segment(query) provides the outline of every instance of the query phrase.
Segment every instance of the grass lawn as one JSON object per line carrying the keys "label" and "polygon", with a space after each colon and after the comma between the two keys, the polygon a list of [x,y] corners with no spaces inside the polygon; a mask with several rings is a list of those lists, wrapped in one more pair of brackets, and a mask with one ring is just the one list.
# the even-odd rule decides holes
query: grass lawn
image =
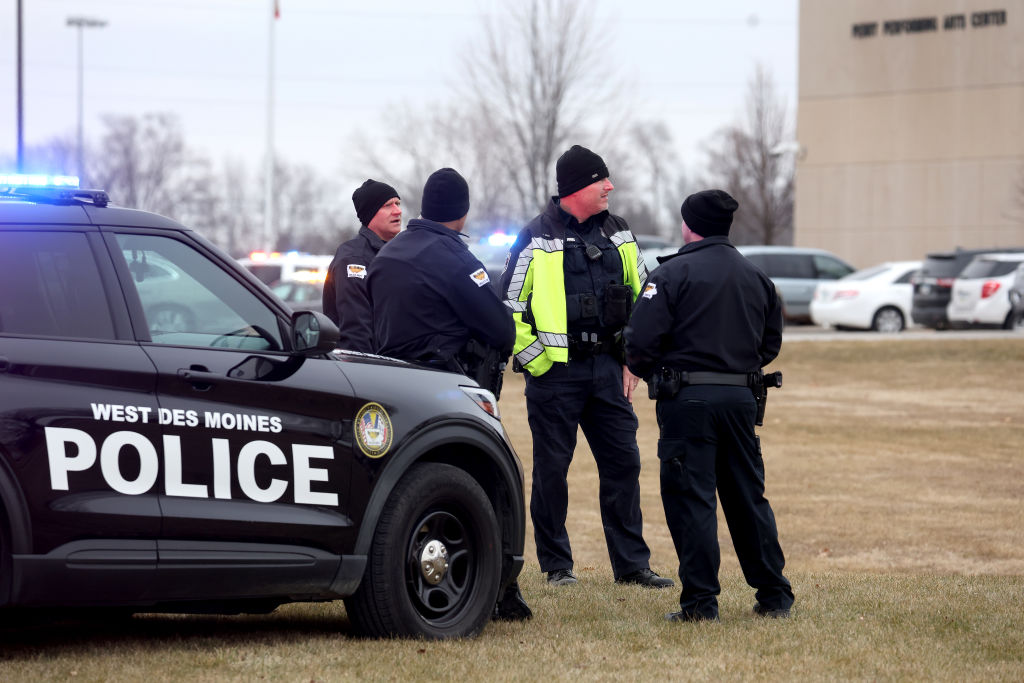
{"label": "grass lawn", "polygon": [[[536,563],[530,529],[522,588],[536,615],[530,623],[491,623],[479,639],[459,642],[367,641],[351,638],[342,603],[286,606],[267,616],[220,617],[147,615],[33,623],[5,623],[0,631],[0,680],[424,680],[799,679],[1024,680],[1024,338],[1013,334],[1004,339],[847,342],[788,342],[773,369],[783,369],[786,386],[770,394],[762,440],[768,487],[797,600],[793,619],[773,622],[752,617],[753,592],[743,581],[723,522],[719,525],[723,554],[720,624],[669,624],[661,616],[677,607],[677,590],[655,591],[613,584],[598,513],[596,470],[583,438],[570,474],[569,529],[581,584],[563,588],[547,587]],[[674,577],[676,562],[658,494],[654,403],[639,397],[643,509],[654,569]],[[522,395],[522,377],[508,376],[501,403],[505,422],[529,476],[531,444]]]}

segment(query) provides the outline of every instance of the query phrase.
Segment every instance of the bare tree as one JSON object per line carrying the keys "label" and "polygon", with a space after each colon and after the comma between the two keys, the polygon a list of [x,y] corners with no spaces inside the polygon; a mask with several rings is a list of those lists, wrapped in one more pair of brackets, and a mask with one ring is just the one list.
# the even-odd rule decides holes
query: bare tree
{"label": "bare tree", "polygon": [[[365,172],[396,181],[408,216],[418,214],[421,188],[429,173],[443,166],[453,166],[469,180],[472,206],[467,231],[516,229],[542,209],[552,192],[555,160],[572,142],[592,146],[608,160],[629,156],[617,153],[614,134],[623,128],[626,115],[612,97],[622,91],[601,59],[601,46],[590,9],[578,0],[533,0],[503,6],[501,14],[484,18],[480,43],[466,53],[459,85],[453,89],[452,99],[420,106],[394,105],[383,115],[388,137],[382,142],[364,138],[354,141]],[[616,185],[626,178],[624,167],[615,166]],[[350,179],[360,183],[365,174]]]}
{"label": "bare tree", "polygon": [[[53,138],[43,143],[26,147],[24,151],[24,164],[27,172],[67,175],[75,175],[77,171],[77,144],[74,134],[69,134]],[[16,159],[12,156],[8,158],[0,158],[0,168],[7,169],[16,168]],[[81,184],[85,187],[88,183],[87,178],[80,178]]]}
{"label": "bare tree", "polygon": [[792,154],[782,151],[792,136],[785,105],[777,98],[771,76],[759,64],[750,83],[746,104],[746,119],[743,123],[726,128],[718,133],[716,143],[709,149],[709,164],[710,182],[720,184],[736,198],[740,205],[731,233],[734,242],[741,244],[791,244],[793,239],[794,183],[794,159]]}
{"label": "bare tree", "polygon": [[682,163],[668,152],[673,146],[673,136],[664,121],[640,121],[631,125],[622,140],[624,144],[613,145],[608,157],[615,187],[615,211],[625,217],[634,233],[657,235],[671,241],[679,239],[679,188],[686,185]]}
{"label": "bare tree", "polygon": [[591,68],[600,63],[600,47],[589,6],[575,0],[533,0],[511,5],[507,15],[492,17],[485,21],[482,45],[474,47],[465,58],[466,84],[465,101],[486,126],[481,127],[488,140],[488,148],[501,163],[506,187],[514,191],[517,202],[516,212],[522,217],[532,216],[543,207],[549,196],[554,162],[573,136],[582,137],[586,123],[594,113],[610,103],[615,86],[608,78],[608,68]]}
{"label": "bare tree", "polygon": [[167,113],[147,113],[138,118],[125,115],[105,115],[101,118],[104,129],[98,151],[89,155],[93,162],[88,170],[96,185],[104,188],[121,204],[174,217],[182,199],[177,190],[177,181],[182,174],[190,172],[197,161],[188,155],[179,121],[174,115]]}
{"label": "bare tree", "polygon": [[384,113],[386,138],[372,142],[364,137],[358,138],[355,142],[365,175],[352,178],[353,188],[368,175],[393,183],[401,194],[403,207],[407,216],[415,216],[419,214],[422,187],[429,174],[443,166],[455,167],[470,183],[471,210],[467,231],[484,230],[490,231],[519,219],[517,204],[509,195],[505,164],[492,142],[492,130],[484,119],[454,105],[436,105],[428,112],[420,112],[409,106],[396,106]]}
{"label": "bare tree", "polygon": [[311,166],[278,159],[274,169],[274,214],[276,218],[275,234],[271,240],[277,250],[294,250],[327,253],[333,252],[339,242],[339,238],[349,234],[353,228],[344,226],[341,193],[320,176]]}

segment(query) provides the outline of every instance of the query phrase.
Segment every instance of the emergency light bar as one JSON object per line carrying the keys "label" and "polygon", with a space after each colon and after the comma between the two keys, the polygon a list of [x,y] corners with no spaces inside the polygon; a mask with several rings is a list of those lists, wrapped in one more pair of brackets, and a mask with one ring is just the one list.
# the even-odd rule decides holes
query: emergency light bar
{"label": "emergency light bar", "polygon": [[78,188],[80,181],[78,176],[39,174],[30,174],[16,173],[8,174],[0,173],[0,187],[63,187]]}
{"label": "emergency light bar", "polygon": [[487,239],[488,244],[494,246],[510,246],[515,243],[516,235],[511,235],[501,232],[495,232],[488,236]]}

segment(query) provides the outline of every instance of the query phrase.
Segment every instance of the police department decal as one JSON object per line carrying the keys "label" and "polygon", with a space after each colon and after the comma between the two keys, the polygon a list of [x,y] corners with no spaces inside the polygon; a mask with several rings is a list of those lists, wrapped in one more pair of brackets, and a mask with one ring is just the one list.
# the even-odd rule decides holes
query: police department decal
{"label": "police department decal", "polygon": [[652,299],[657,293],[657,289],[656,284],[652,283],[647,284],[643,293],[641,297],[648,299]]}
{"label": "police department decal", "polygon": [[362,279],[365,278],[366,272],[366,266],[359,264],[347,264],[347,277],[352,278],[358,278]]}
{"label": "police department decal", "polygon": [[364,454],[372,458],[382,457],[389,449],[392,443],[393,435],[391,421],[384,408],[376,403],[368,403],[361,408],[356,417],[354,426],[356,441]]}
{"label": "police department decal", "polygon": [[489,277],[485,269],[481,268],[470,274],[471,279],[478,287],[482,287],[490,282]]}

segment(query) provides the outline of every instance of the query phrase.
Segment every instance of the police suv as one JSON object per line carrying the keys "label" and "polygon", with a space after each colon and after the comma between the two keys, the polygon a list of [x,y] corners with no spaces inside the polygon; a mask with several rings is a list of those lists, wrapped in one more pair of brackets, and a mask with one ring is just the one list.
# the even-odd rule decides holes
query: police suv
{"label": "police suv", "polygon": [[324,315],[307,311],[292,313],[263,283],[202,237],[165,217],[110,205],[106,192],[76,189],[74,179],[0,175],[0,607],[123,606],[134,612],[266,612],[285,602],[343,599],[354,630],[372,636],[464,637],[478,634],[491,616],[499,590],[515,580],[522,566],[525,524],[522,467],[501,426],[494,396],[462,376],[380,357],[333,350],[339,332]]}

